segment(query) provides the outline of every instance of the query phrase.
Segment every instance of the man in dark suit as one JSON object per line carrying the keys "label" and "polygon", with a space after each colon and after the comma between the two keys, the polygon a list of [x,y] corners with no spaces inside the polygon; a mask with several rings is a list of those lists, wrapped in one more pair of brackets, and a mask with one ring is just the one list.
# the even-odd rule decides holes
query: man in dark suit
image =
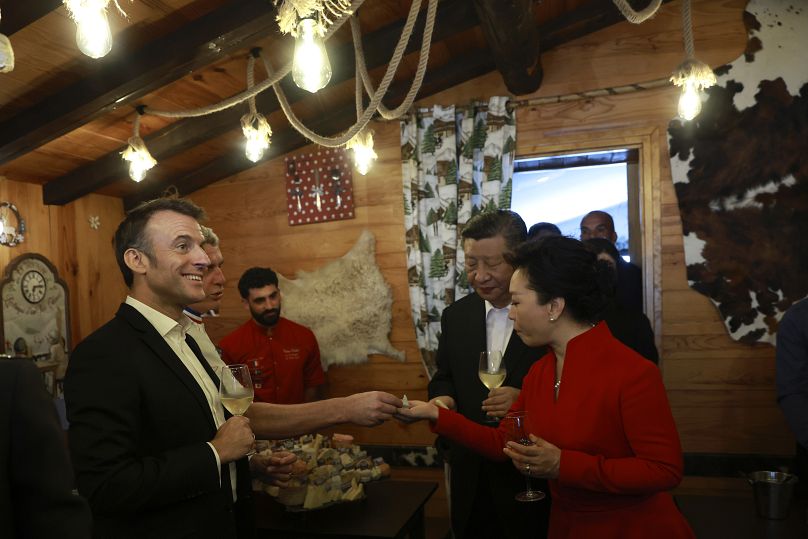
{"label": "man in dark suit", "polygon": [[56,537],[64,539],[87,539],[91,532],[91,515],[86,500],[73,493],[74,480],[64,436],[51,396],[45,390],[42,377],[37,368],[30,360],[0,360],[0,537],[11,538],[50,539]]}
{"label": "man in dark suit", "polygon": [[[496,212],[480,214],[469,221],[462,233],[467,276],[475,292],[453,303],[443,311],[437,358],[438,370],[429,384],[429,397],[433,403],[437,401],[479,423],[504,416],[518,396],[523,378],[533,363],[544,354],[545,350],[528,348],[512,330],[514,324],[508,317],[510,302],[509,284],[513,269],[505,259],[505,254],[512,251],[527,238],[526,225],[517,214],[503,209]],[[450,499],[453,530],[456,538],[481,537],[533,538],[546,536],[549,511],[549,500],[536,503],[521,503],[514,500],[515,493],[525,488],[525,480],[509,462],[497,463],[489,461],[463,446],[447,442],[450,466]],[[488,391],[478,377],[479,354],[487,349],[502,352],[508,374],[501,387]],[[546,483],[535,481],[537,487],[547,492]]]}
{"label": "man in dark suit", "polygon": [[[617,282],[616,299],[625,308],[643,311],[643,296],[642,273],[639,267],[632,263],[625,261],[622,257],[618,257],[617,264]],[[593,238],[604,238],[615,244],[617,237],[612,216],[606,212],[595,210],[585,215],[580,224],[580,240],[584,241]]]}
{"label": "man in dark suit", "polygon": [[200,208],[182,199],[157,199],[133,209],[119,226],[115,236],[116,258],[130,292],[114,318],[79,344],[71,359],[64,385],[70,432],[69,440],[80,493],[88,499],[96,521],[94,536],[115,538],[241,538],[253,535],[249,469],[246,457],[256,440],[250,427],[266,438],[315,430],[342,421],[373,426],[392,416],[401,402],[391,395],[375,392],[295,406],[264,405],[251,407],[246,416],[226,417],[218,395],[218,377],[189,333],[191,322],[182,309],[205,298],[202,278],[211,261],[201,245],[203,239],[198,220],[204,216]]}

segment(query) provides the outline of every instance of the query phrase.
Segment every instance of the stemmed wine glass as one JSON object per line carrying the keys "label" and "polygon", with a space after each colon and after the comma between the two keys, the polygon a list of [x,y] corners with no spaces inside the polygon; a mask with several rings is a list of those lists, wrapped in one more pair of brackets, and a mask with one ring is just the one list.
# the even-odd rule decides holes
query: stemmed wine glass
{"label": "stemmed wine glass", "polygon": [[[529,431],[527,425],[527,411],[517,411],[508,413],[503,419],[505,429],[510,439],[524,446],[534,445],[529,436]],[[527,490],[516,494],[515,499],[522,502],[529,502],[538,501],[544,499],[546,494],[541,491],[533,489],[531,483],[530,476],[526,474],[526,480]]]}
{"label": "stemmed wine glass", "polygon": [[[484,386],[490,390],[500,387],[503,383],[507,374],[506,368],[502,361],[502,352],[492,350],[490,351],[484,351],[480,353],[478,375]],[[486,417],[486,421],[492,423],[498,423],[498,419]]]}
{"label": "stemmed wine glass", "polygon": [[233,415],[238,416],[243,415],[252,403],[254,398],[254,390],[248,366],[244,364],[235,364],[222,367],[219,385],[219,392],[222,405]]}

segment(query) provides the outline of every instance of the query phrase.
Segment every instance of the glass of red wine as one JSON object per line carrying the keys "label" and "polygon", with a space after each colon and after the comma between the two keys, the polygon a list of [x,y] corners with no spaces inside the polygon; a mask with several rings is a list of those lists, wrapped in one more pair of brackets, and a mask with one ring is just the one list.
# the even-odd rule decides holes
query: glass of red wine
{"label": "glass of red wine", "polygon": [[[528,420],[528,416],[527,411],[515,411],[507,414],[502,420],[501,424],[504,428],[510,439],[522,445],[528,446],[533,444],[529,437]],[[530,476],[526,475],[526,480],[527,490],[520,492],[515,495],[516,500],[522,502],[532,502],[541,500],[545,498],[545,493],[539,490],[533,489],[531,483]]]}

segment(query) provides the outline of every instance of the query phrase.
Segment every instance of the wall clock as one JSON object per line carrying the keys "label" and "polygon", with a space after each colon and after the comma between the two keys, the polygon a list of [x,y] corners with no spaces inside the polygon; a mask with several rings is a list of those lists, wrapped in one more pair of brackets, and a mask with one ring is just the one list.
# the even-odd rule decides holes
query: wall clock
{"label": "wall clock", "polygon": [[49,260],[40,254],[28,253],[17,257],[7,266],[3,279],[0,283],[0,299],[2,306],[0,313],[0,341],[7,353],[13,354],[23,348],[32,356],[43,356],[50,353],[52,346],[64,342],[65,349],[70,350],[69,298],[67,284],[59,278],[57,270]]}

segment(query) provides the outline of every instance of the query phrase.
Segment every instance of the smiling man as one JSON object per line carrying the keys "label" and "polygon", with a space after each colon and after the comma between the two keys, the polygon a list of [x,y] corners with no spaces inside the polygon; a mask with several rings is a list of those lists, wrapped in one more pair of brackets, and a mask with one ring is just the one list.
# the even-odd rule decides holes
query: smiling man
{"label": "smiling man", "polygon": [[193,322],[182,314],[185,306],[204,299],[203,276],[211,261],[201,245],[203,239],[198,220],[204,216],[201,209],[189,201],[178,199],[156,199],[133,209],[115,233],[116,258],[130,293],[113,319],[79,344],[71,358],[64,384],[67,413],[70,424],[69,439],[79,492],[88,499],[93,513],[95,537],[185,537],[222,538],[249,537],[251,528],[250,481],[246,456],[255,443],[247,417],[226,417],[219,401],[215,375],[188,331]]}
{"label": "smiling man", "polygon": [[[513,268],[505,259],[505,254],[514,251],[527,237],[526,225],[518,214],[505,209],[477,215],[468,222],[462,233],[466,273],[474,292],[450,305],[442,313],[437,360],[438,370],[428,385],[430,401],[438,401],[479,423],[504,416],[520,392],[522,380],[534,362],[544,355],[544,350],[529,348],[513,331],[513,323],[508,317],[511,301],[509,289]],[[464,446],[445,441],[449,450],[451,514],[454,535],[458,538],[485,537],[521,538],[526,537],[546,537],[550,504],[521,504],[514,500],[514,494],[524,488],[524,478],[508,464],[490,461]],[[488,391],[478,377],[479,356],[485,350],[501,351],[507,374],[502,386]]]}
{"label": "smiling man", "polygon": [[313,332],[306,327],[281,317],[282,298],[277,274],[269,268],[254,267],[247,270],[239,280],[238,287],[245,309],[250,312],[252,318],[222,339],[219,345],[222,351],[222,358],[227,364],[242,363],[249,365],[255,388],[256,401],[280,404],[294,404],[313,401],[321,399],[325,376],[321,365],[319,347]]}

